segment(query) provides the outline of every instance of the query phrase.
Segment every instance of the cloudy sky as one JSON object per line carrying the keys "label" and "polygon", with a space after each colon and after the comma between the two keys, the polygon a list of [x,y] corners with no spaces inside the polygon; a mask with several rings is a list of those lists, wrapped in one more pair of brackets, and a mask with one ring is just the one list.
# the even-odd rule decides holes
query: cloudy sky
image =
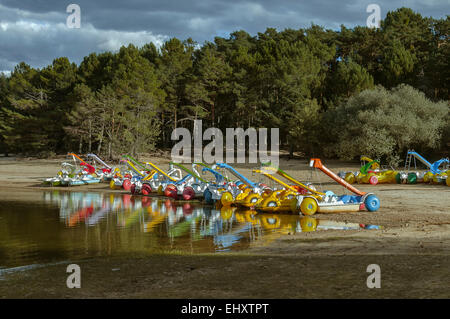
{"label": "cloudy sky", "polygon": [[[159,45],[170,37],[186,38],[191,37],[200,44],[217,36],[227,37],[230,32],[242,29],[253,35],[263,31],[268,27],[273,27],[278,29],[307,27],[313,23],[337,30],[341,24],[351,27],[357,25],[365,25],[369,15],[366,11],[367,6],[373,2],[381,7],[381,17],[384,18],[387,12],[403,6],[409,7],[425,16],[441,18],[450,13],[450,0],[254,0],[94,0],[0,0],[0,71],[11,71],[17,63],[24,61],[34,67],[42,67],[51,63],[54,58],[66,55],[72,62],[80,63],[83,57],[92,52],[114,51],[124,44],[133,43],[139,46],[149,42]],[[72,3],[78,4],[81,9],[81,28],[68,28],[66,24],[67,17],[71,14],[66,12],[67,6]]]}

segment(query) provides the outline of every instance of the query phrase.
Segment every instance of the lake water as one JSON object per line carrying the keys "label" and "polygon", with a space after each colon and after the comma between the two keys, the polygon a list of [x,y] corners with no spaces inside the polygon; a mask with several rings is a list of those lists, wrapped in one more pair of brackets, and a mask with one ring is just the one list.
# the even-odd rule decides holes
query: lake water
{"label": "lake water", "polygon": [[346,224],[295,215],[281,214],[258,214],[250,210],[245,211],[233,208],[219,209],[199,203],[178,202],[158,197],[133,196],[126,194],[87,192],[74,192],[50,190],[19,193],[14,195],[0,194],[0,270],[7,268],[74,260],[87,257],[167,253],[220,253],[231,251],[248,249],[252,244],[268,244],[281,235],[324,229],[360,229],[359,224]]}

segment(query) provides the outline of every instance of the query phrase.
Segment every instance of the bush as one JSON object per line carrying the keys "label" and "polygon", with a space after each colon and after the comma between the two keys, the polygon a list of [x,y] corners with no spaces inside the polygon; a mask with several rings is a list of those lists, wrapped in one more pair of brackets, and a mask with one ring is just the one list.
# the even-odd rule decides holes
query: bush
{"label": "bush", "polygon": [[335,143],[327,147],[327,155],[336,155],[342,159],[348,160],[360,155],[365,154],[378,158],[387,160],[391,165],[396,165],[409,147],[420,151],[424,151],[440,148],[444,130],[448,128],[448,122],[449,106],[448,102],[443,101],[435,103],[426,98],[424,94],[410,86],[403,84],[389,91],[380,86],[372,90],[366,90],[350,98],[335,109],[328,112],[326,122]]}

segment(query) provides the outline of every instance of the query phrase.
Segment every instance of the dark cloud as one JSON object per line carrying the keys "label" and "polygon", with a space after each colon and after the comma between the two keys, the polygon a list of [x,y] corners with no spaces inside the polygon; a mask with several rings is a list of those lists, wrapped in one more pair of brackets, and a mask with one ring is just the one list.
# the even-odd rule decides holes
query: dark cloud
{"label": "dark cloud", "polygon": [[[66,56],[79,63],[83,56],[95,51],[115,50],[124,44],[133,43],[139,45],[151,41],[158,43],[169,37],[177,37],[183,39],[191,37],[200,43],[213,39],[215,35],[226,36],[237,29],[243,29],[252,34],[263,32],[268,27],[273,27],[278,29],[307,27],[313,23],[329,28],[336,29],[342,24],[351,27],[365,24],[368,14],[365,9],[369,3],[377,3],[381,8],[382,18],[389,11],[405,6],[409,7],[425,16],[442,17],[449,11],[449,0],[413,0],[409,1],[345,0],[338,1],[328,0],[305,1],[301,0],[256,0],[252,1],[222,0],[200,0],[194,1],[176,0],[131,0],[127,1],[87,0],[71,0],[66,3],[59,0],[0,0],[0,70],[10,70],[14,65],[23,60],[38,68],[44,66],[60,55]],[[81,6],[82,25],[80,29],[70,29],[65,26],[67,15],[66,8],[69,3],[75,3]]]}

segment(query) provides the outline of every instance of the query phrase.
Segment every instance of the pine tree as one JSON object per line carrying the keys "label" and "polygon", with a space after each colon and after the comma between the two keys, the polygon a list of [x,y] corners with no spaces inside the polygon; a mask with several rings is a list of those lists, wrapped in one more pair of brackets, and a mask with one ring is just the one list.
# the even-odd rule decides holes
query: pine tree
{"label": "pine tree", "polygon": [[347,98],[364,90],[369,89],[374,87],[374,81],[372,76],[362,67],[356,63],[350,60],[351,61],[345,62],[343,61],[338,64],[337,69],[332,78],[332,82],[333,94],[336,99],[341,96],[345,96]]}
{"label": "pine tree", "polygon": [[47,135],[46,128],[44,127],[47,123],[44,113],[48,110],[49,100],[48,92],[40,79],[39,71],[22,62],[16,66],[9,80],[9,93],[7,97],[7,104],[10,106],[4,106],[2,110],[5,120],[2,126],[4,141],[9,151],[14,152],[22,152],[32,154],[36,154],[44,151],[49,148],[51,141],[51,137]]}
{"label": "pine tree", "polygon": [[[192,65],[192,57],[195,43],[190,39],[182,42],[174,37],[163,44],[161,48],[161,55],[157,60],[157,64],[159,77],[162,83],[162,88],[165,92],[166,96],[162,107],[163,111],[161,120],[164,128],[177,128],[179,117],[178,113],[184,104],[185,89],[185,85],[191,71]],[[166,145],[170,136],[170,132],[166,132],[163,136],[163,141]]]}

